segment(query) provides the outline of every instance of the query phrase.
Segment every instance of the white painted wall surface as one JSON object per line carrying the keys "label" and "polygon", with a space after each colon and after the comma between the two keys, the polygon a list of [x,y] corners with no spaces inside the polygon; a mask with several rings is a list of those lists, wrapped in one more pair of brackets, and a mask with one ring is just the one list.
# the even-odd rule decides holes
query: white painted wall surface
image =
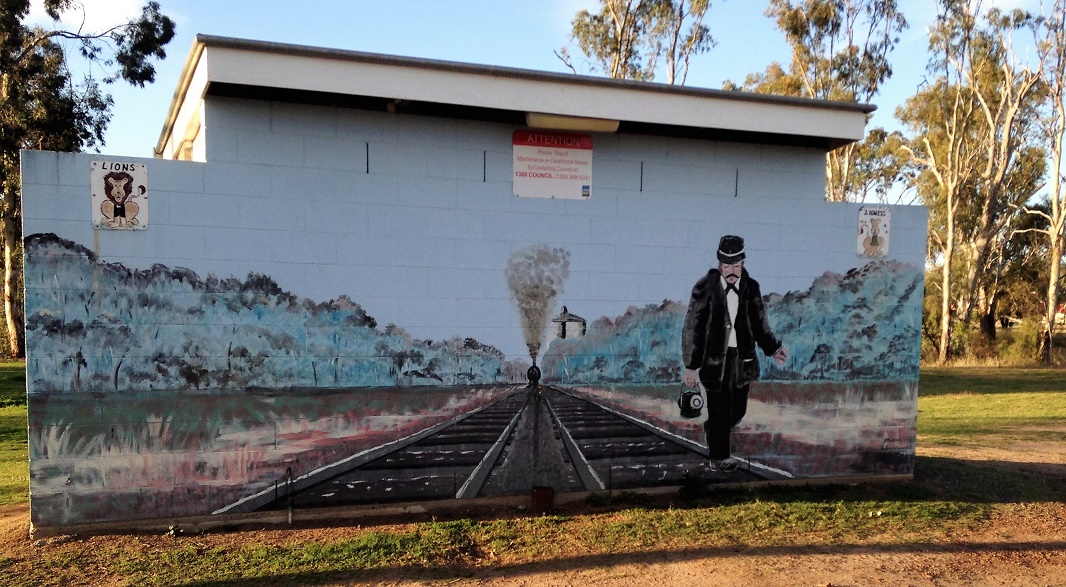
{"label": "white painted wall surface", "polygon": [[[590,320],[667,299],[686,302],[693,283],[713,264],[719,236],[732,232],[746,238],[749,268],[765,293],[804,289],[824,271],[843,272],[866,262],[854,253],[858,206],[824,203],[824,153],[818,149],[752,145],[628,135],[594,135],[593,195],[587,202],[516,198],[511,192],[511,126],[343,109],[208,97],[204,113],[207,163],[115,158],[148,163],[153,226],[139,233],[93,232],[90,221],[89,165],[102,155],[26,152],[23,164],[25,234],[52,232],[95,250],[103,260],[141,269],[158,263],[222,277],[266,273],[295,295],[322,301],[348,294],[382,325],[395,322],[419,338],[473,337],[518,358],[526,355],[518,320],[502,274],[510,253],[535,242],[565,248],[571,252],[571,276],[558,302]],[[925,208],[893,207],[891,258],[922,267],[925,249]]]}

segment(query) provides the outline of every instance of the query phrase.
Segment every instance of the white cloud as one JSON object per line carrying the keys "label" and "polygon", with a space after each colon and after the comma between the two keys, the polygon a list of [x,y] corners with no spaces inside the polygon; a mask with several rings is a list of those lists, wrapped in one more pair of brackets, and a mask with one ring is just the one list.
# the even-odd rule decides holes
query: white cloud
{"label": "white cloud", "polygon": [[[74,7],[61,14],[61,26],[68,30],[81,30],[86,33],[96,33],[125,22],[140,15],[144,0],[79,0]],[[43,6],[43,0],[32,0],[30,13],[26,20],[27,24],[49,28],[56,26],[45,12]]]}

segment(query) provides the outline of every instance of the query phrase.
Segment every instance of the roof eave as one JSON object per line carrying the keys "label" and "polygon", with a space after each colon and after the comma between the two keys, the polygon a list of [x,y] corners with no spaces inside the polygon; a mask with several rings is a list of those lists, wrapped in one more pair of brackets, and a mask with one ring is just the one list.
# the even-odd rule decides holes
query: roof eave
{"label": "roof eave", "polygon": [[[407,57],[212,36],[198,35],[187,59],[156,148],[156,156],[163,155],[182,109],[189,101],[198,102],[216,86],[244,88],[244,97],[270,99],[287,94],[291,101],[324,96],[346,96],[441,104],[441,111],[458,108],[591,117],[622,121],[623,132],[655,133],[668,128],[671,135],[751,141],[768,140],[775,143],[816,145],[831,149],[863,138],[867,116],[877,108],[871,105],[698,88]],[[201,96],[188,95],[198,75],[202,80]],[[213,52],[210,69],[205,55]]]}

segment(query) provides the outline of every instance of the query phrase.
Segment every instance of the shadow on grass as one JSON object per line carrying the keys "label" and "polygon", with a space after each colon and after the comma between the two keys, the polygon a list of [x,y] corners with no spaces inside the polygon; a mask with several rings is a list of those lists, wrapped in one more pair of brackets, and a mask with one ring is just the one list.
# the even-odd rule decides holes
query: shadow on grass
{"label": "shadow on grass", "polygon": [[920,457],[916,458],[914,484],[925,487],[938,494],[938,498],[983,503],[1066,502],[1066,466],[1055,464],[1027,463],[1016,463],[997,461],[972,461],[940,457]]}
{"label": "shadow on grass", "polygon": [[[650,496],[632,492],[619,492],[589,500],[585,513],[641,508],[661,511],[677,506],[678,497],[690,508],[727,506],[737,504],[779,504],[795,512],[809,511],[801,504],[832,502],[881,504],[897,516],[913,517],[911,530],[920,536],[947,523],[983,520],[994,504],[1066,502],[1066,479],[1003,469],[997,466],[936,457],[917,457],[913,482],[842,485],[774,486],[755,489],[712,489],[702,484],[689,496]],[[848,543],[805,545],[748,546],[744,545],[706,546],[672,549],[654,545],[637,553],[625,552],[553,558],[542,561],[494,566],[483,560],[470,566],[441,564],[427,567],[399,565],[383,569],[288,572],[261,578],[214,580],[186,583],[194,587],[249,587],[267,580],[273,585],[376,584],[385,580],[433,581],[465,579],[488,581],[547,572],[575,572],[632,563],[639,557],[640,564],[732,557],[879,554],[1008,553],[1042,553],[1066,550],[1066,540],[985,542],[979,541],[930,542],[923,539],[872,544]],[[692,486],[681,490],[693,492]]]}
{"label": "shadow on grass", "polygon": [[705,506],[712,502],[722,505],[739,503],[756,499],[769,502],[786,503],[805,501],[884,501],[910,503],[950,501],[962,504],[995,504],[1049,502],[1066,502],[1066,471],[1060,476],[1036,472],[1033,468],[1043,468],[1058,472],[1060,465],[1050,465],[991,462],[985,463],[940,457],[917,456],[915,460],[914,480],[910,482],[839,485],[831,483],[802,486],[772,486],[749,490],[742,488],[721,489],[695,480],[680,489],[680,498]]}
{"label": "shadow on grass", "polygon": [[0,407],[7,406],[23,406],[27,405],[27,394],[25,372],[25,363],[14,363],[0,362]]}
{"label": "shadow on grass", "polygon": [[388,569],[296,572],[253,578],[198,581],[179,584],[185,587],[249,587],[267,584],[276,586],[345,585],[377,585],[387,581],[455,581],[465,579],[480,581],[508,579],[541,573],[578,572],[635,563],[646,564],[676,563],[717,558],[873,555],[930,555],[960,553],[973,554],[1011,553],[1016,556],[1020,554],[1056,552],[1066,548],[1066,541],[1024,542],[959,542],[946,543],[855,544],[758,546],[720,546],[679,549],[652,549],[638,553],[626,552],[568,557],[517,564],[475,568],[459,566],[429,568],[414,566],[393,567]]}
{"label": "shadow on grass", "polygon": [[946,367],[922,367],[919,383],[919,393],[921,397],[963,393],[986,394],[1001,394],[1035,392],[1066,392],[1066,369],[1058,368]]}
{"label": "shadow on grass", "polygon": [[[335,584],[368,585],[400,580],[428,582],[512,578],[547,572],[577,572],[637,562],[643,564],[716,558],[872,554],[1011,553],[1022,555],[1066,551],[1066,538],[1050,534],[1046,540],[1011,541],[990,536],[988,540],[952,541],[946,531],[955,528],[981,529],[996,504],[1066,502],[1066,480],[977,463],[938,457],[917,457],[913,482],[716,489],[701,487],[695,495],[622,493],[596,494],[585,503],[560,508],[559,515],[507,523],[507,518],[527,518],[497,510],[455,512],[456,522],[443,515],[407,531],[385,530],[355,541],[325,542],[317,548],[294,547],[292,553],[262,554],[239,538],[217,553],[179,548],[167,555],[162,569],[133,571],[166,575],[173,564],[189,567],[170,583],[198,587],[250,587],[254,585],[312,585]],[[526,545],[517,533],[552,540],[552,529],[559,525],[601,553],[576,555],[557,552],[529,562],[502,564],[484,547],[509,549],[509,544],[519,544],[521,558],[536,557],[537,546]],[[260,577],[200,579],[190,572],[211,556],[222,556],[218,563],[204,564],[205,574],[226,574],[228,555],[241,560],[229,573],[265,573]],[[428,563],[421,565],[407,562],[424,550]],[[761,538],[758,528],[775,528],[770,539]],[[876,543],[864,544],[863,536],[880,535]],[[576,522],[581,515],[612,513]],[[393,519],[391,523],[418,523],[411,519]],[[360,563],[369,552],[375,561]],[[263,560],[249,564],[245,556]],[[156,564],[148,558],[137,564]]]}

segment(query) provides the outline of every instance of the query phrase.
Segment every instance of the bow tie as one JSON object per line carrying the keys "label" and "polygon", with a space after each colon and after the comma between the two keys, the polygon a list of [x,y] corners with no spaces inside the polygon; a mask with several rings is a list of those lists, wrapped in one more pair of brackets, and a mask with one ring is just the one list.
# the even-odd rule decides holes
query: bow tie
{"label": "bow tie", "polygon": [[727,281],[726,288],[726,293],[730,292],[728,291],[733,291],[739,295],[739,291],[737,287],[736,283],[728,283]]}

